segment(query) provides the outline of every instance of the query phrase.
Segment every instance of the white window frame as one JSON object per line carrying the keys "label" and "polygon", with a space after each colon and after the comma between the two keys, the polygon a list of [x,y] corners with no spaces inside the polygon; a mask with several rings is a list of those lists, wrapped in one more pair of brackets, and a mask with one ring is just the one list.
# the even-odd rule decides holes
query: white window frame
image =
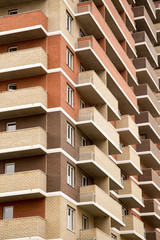
{"label": "white window frame", "polygon": [[70,145],[74,147],[74,129],[68,122],[67,124],[67,141]]}
{"label": "white window frame", "polygon": [[[84,230],[89,228],[89,224],[88,217],[87,217],[84,215],[82,215],[82,229]],[[85,229],[84,219],[86,221],[86,225],[87,225]]]}
{"label": "white window frame", "polygon": [[67,47],[66,50],[66,63],[69,68],[73,71],[73,54],[71,50]]}
{"label": "white window frame", "polygon": [[[4,206],[3,209],[3,220],[6,220],[13,219],[13,206]],[[11,218],[7,218],[5,210],[8,209],[6,208],[11,209],[12,213],[12,217]]]}
{"label": "white window frame", "polygon": [[[81,146],[87,146],[87,142],[86,138],[82,137],[81,142]],[[85,143],[85,144],[84,145],[84,143]]]}
{"label": "white window frame", "polygon": [[73,33],[73,18],[70,13],[66,10],[66,28],[72,35]]}
{"label": "white window frame", "polygon": [[12,10],[8,10],[8,15],[11,15],[9,16],[13,15],[17,15],[18,13],[18,9],[10,9]]}
{"label": "white window frame", "polygon": [[[5,174],[11,174],[15,173],[15,169],[15,163],[6,163],[5,166]],[[7,173],[7,166],[11,166],[9,165],[13,165],[14,167],[13,166],[14,171],[11,173]]]}
{"label": "white window frame", "polygon": [[85,72],[86,70],[82,64],[80,64],[80,72]]}
{"label": "white window frame", "polygon": [[74,171],[74,167],[69,164],[67,164],[67,184],[73,187],[74,187],[74,174],[75,176]]}
{"label": "white window frame", "polygon": [[[82,175],[82,186],[87,186],[88,184],[88,178],[86,176]],[[85,181],[85,185],[84,183]],[[84,181],[83,182],[83,180],[84,180]]]}
{"label": "white window frame", "polygon": [[[7,86],[7,91],[15,91],[17,88],[17,83],[9,83]],[[16,86],[16,89],[10,89],[11,86]]]}
{"label": "white window frame", "polygon": [[79,37],[81,38],[85,37],[85,34],[82,30],[81,28],[79,31]]}
{"label": "white window frame", "polygon": [[[6,131],[8,132],[17,130],[16,129],[16,122],[10,122],[6,124]],[[15,125],[15,130],[9,130],[9,125]]]}
{"label": "white window frame", "polygon": [[69,230],[74,232],[74,221],[75,217],[74,214],[75,216],[75,211],[72,207],[68,206],[67,207],[67,229],[69,229]]}
{"label": "white window frame", "polygon": [[[18,50],[18,47],[17,46],[8,47],[8,52],[13,52]],[[14,49],[14,50],[13,49]],[[13,50],[13,51],[12,51]]]}
{"label": "white window frame", "polygon": [[74,90],[70,87],[71,86],[67,84],[67,103],[72,107],[73,107],[74,101]]}
{"label": "white window frame", "polygon": [[82,100],[84,99],[80,99],[80,107],[81,109],[86,107],[86,103]]}

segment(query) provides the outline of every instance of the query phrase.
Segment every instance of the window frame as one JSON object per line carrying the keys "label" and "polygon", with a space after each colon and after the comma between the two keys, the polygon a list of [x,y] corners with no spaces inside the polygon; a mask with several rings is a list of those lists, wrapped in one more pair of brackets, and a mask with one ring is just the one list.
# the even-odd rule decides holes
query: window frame
{"label": "window frame", "polygon": [[74,103],[74,91],[72,87],[68,84],[67,85],[67,102],[73,109]]}
{"label": "window frame", "polygon": [[[14,162],[12,163],[6,163],[5,166],[5,174],[14,174],[15,172],[15,163]],[[14,167],[14,171],[11,173],[7,173],[7,166],[10,166],[8,165],[13,165]]]}
{"label": "window frame", "polygon": [[[81,141],[81,146],[87,146],[87,139],[82,136]],[[82,143],[85,142],[85,144]]]}
{"label": "window frame", "polygon": [[74,55],[71,50],[67,47],[66,48],[66,64],[73,72],[73,59]]}
{"label": "window frame", "polygon": [[[75,209],[71,208],[73,207],[67,206],[67,229],[73,232],[74,232],[74,226],[75,224],[74,225],[75,215]],[[70,215],[69,213],[70,210]]]}
{"label": "window frame", "polygon": [[75,132],[74,127],[68,123],[67,124],[67,142],[73,147],[74,147],[75,135],[74,137]]}
{"label": "window frame", "polygon": [[[7,91],[13,91],[17,90],[17,83],[9,83],[7,86]],[[16,89],[12,89],[8,88],[11,86],[16,86]]]}
{"label": "window frame", "polygon": [[[6,130],[7,132],[16,131],[16,122],[10,122],[6,123]],[[9,125],[15,125],[15,129],[14,130],[10,130],[8,129]]]}
{"label": "window frame", "polygon": [[[13,219],[13,206],[4,206],[3,209],[3,220],[9,220]],[[8,208],[12,209],[12,215],[11,213],[12,217],[10,218],[6,218],[5,215],[5,209],[7,209]]]}
{"label": "window frame", "polygon": [[70,13],[69,14],[68,10],[66,10],[66,28],[73,36],[73,22],[74,20]]}
{"label": "window frame", "polygon": [[[82,99],[80,99],[80,107],[81,109],[86,108],[86,104],[84,100]],[[84,108],[83,106],[84,104]]]}
{"label": "window frame", "polygon": [[73,166],[68,163],[67,164],[67,184],[70,186],[74,188],[75,174],[75,170]]}
{"label": "window frame", "polygon": [[[83,186],[87,186],[88,184],[88,178],[84,175],[82,175],[81,180],[81,185]],[[84,183],[83,179],[84,180],[85,178],[86,184],[82,184]]]}
{"label": "window frame", "polygon": [[[82,216],[82,229],[84,230],[89,229],[89,221],[87,216],[83,215]],[[87,226],[85,229],[84,225],[84,220],[86,220]]]}
{"label": "window frame", "polygon": [[[8,9],[8,15],[10,16],[19,14],[18,13],[18,9],[10,9],[9,11]],[[14,12],[15,12],[15,13],[14,14]]]}
{"label": "window frame", "polygon": [[[11,46],[13,47],[8,47],[8,52],[12,52],[18,51],[18,47],[16,46]],[[14,50],[12,51],[12,49],[16,49]]]}

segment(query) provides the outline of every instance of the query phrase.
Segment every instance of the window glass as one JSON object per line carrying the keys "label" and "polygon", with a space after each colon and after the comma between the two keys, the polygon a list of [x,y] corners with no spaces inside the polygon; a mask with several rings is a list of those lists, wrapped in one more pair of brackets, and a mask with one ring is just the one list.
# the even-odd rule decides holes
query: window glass
{"label": "window glass", "polygon": [[13,219],[13,206],[7,206],[3,208],[3,219],[5,220],[9,219]]}
{"label": "window glass", "polygon": [[74,211],[76,211],[72,208],[68,206],[67,209],[67,228],[72,231],[74,231]]}
{"label": "window glass", "polygon": [[80,108],[85,108],[86,106],[85,102],[81,99],[80,102]]}
{"label": "window glass", "polygon": [[69,124],[67,124],[67,142],[72,146],[74,146],[74,128]]}
{"label": "window glass", "polygon": [[11,174],[15,172],[15,163],[9,163],[5,164],[5,174]]}
{"label": "window glass", "polygon": [[87,142],[85,138],[83,137],[82,136],[81,145],[82,146],[86,146],[87,145],[86,142]]}
{"label": "window glass", "polygon": [[82,216],[82,229],[88,229],[89,228],[88,225],[88,218],[86,216]]}
{"label": "window glass", "polygon": [[71,15],[70,15],[68,11],[66,11],[66,27],[68,31],[72,34],[73,32],[73,19]]}
{"label": "window glass", "polygon": [[86,176],[82,175],[82,186],[87,186],[88,184],[88,178]]}
{"label": "window glass", "polygon": [[14,122],[12,123],[7,123],[6,127],[6,131],[15,131],[16,129],[16,123]]}
{"label": "window glass", "polygon": [[67,48],[66,53],[66,63],[71,70],[73,70],[73,53],[68,49],[70,48]]}
{"label": "window glass", "polygon": [[74,187],[74,168],[69,164],[67,164],[67,182],[70,186]]}
{"label": "window glass", "polygon": [[73,107],[73,90],[67,83],[67,103],[71,106]]}

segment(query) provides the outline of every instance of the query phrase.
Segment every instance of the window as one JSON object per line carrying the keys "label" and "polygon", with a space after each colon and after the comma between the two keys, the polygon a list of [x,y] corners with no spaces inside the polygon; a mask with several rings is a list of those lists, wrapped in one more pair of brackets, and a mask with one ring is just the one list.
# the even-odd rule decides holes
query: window
{"label": "window", "polygon": [[124,223],[124,216],[127,216],[128,214],[128,210],[124,207],[122,207],[122,218]]}
{"label": "window", "polygon": [[67,209],[67,228],[72,231],[74,231],[74,214],[75,210],[72,208],[68,206]]}
{"label": "window", "polygon": [[6,127],[6,131],[15,131],[16,129],[16,123],[14,122],[12,123],[7,123]]}
{"label": "window", "polygon": [[72,146],[74,146],[74,128],[69,124],[67,124],[67,142]]}
{"label": "window", "polygon": [[9,85],[8,83],[7,90],[9,91],[13,91],[17,89],[17,83],[10,83]]}
{"label": "window", "polygon": [[81,142],[81,146],[86,146],[87,144],[86,145],[86,140],[83,136],[82,138]]}
{"label": "window", "polygon": [[88,178],[86,176],[82,175],[82,186],[87,186],[88,184]]}
{"label": "window", "polygon": [[111,233],[111,238],[117,240],[117,236]]}
{"label": "window", "polygon": [[70,186],[74,187],[74,168],[69,164],[67,164],[67,182]]}
{"label": "window", "polygon": [[80,102],[80,108],[85,108],[86,106],[85,102],[81,99]]}
{"label": "window", "polygon": [[8,52],[13,52],[18,50],[18,47],[16,46],[12,46],[14,47],[9,47],[8,50]]}
{"label": "window", "polygon": [[3,219],[5,220],[9,219],[13,219],[13,206],[7,206],[3,208]]}
{"label": "window", "polygon": [[86,71],[84,67],[82,67],[84,66],[80,64],[80,72],[85,72]]}
{"label": "window", "polygon": [[14,15],[18,14],[18,9],[13,9],[8,11],[8,15]]}
{"label": "window", "polygon": [[70,15],[68,11],[66,11],[66,27],[68,31],[72,34],[73,32],[73,19],[71,15]]}
{"label": "window", "polygon": [[80,28],[79,35],[80,38],[85,37],[85,34],[84,33]]}
{"label": "window", "polygon": [[73,90],[67,83],[67,103],[71,106],[73,107]]}
{"label": "window", "polygon": [[126,147],[125,146],[120,140],[120,148]]}
{"label": "window", "polygon": [[9,163],[5,164],[5,174],[11,174],[15,173],[15,163]]}
{"label": "window", "polygon": [[68,47],[67,49],[66,52],[67,50],[66,55],[66,63],[71,70],[73,70],[73,54],[69,49]]}
{"label": "window", "polygon": [[88,224],[89,226],[88,222],[88,218],[87,217],[83,215],[82,218],[82,229],[88,229],[89,228]]}

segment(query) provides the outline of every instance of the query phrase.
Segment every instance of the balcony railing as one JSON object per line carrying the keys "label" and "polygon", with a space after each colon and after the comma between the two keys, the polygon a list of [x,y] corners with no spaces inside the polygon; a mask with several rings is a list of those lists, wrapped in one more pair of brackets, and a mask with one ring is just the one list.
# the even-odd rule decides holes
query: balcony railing
{"label": "balcony railing", "polygon": [[39,217],[27,217],[25,218],[17,218],[10,220],[0,220],[0,239],[7,239],[30,238],[34,238],[39,237],[37,238],[45,239],[46,229],[46,222],[43,218]]}
{"label": "balcony railing", "polygon": [[80,230],[80,238],[77,239],[80,240],[95,240],[93,239],[100,240],[112,240],[112,238],[108,235],[104,233],[104,232],[97,228],[93,228],[91,229],[84,229]]}
{"label": "balcony railing", "polygon": [[20,116],[40,114],[45,113],[45,107],[47,107],[47,94],[45,90],[41,87],[39,86],[37,87],[33,87],[29,88],[19,89],[15,91],[5,91],[0,93],[0,119],[3,119]]}
{"label": "balcony railing", "polygon": [[7,80],[32,76],[41,75],[46,73],[47,65],[47,55],[45,51],[44,51],[42,47],[34,47],[36,48],[32,48],[10,52],[0,54],[0,77],[1,81],[3,80]]}

